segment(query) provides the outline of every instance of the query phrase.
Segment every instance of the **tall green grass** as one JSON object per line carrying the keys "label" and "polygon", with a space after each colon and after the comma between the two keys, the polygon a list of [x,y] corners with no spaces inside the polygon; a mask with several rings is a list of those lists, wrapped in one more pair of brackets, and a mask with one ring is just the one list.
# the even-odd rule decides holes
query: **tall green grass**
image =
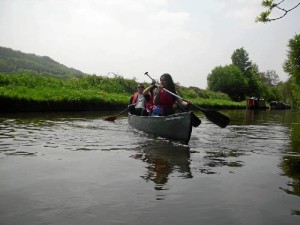
{"label": "tall green grass", "polygon": [[[0,97],[18,100],[24,100],[36,102],[43,102],[47,101],[56,102],[99,102],[113,104],[115,103],[127,105],[129,101],[130,96],[136,91],[137,83],[135,80],[122,78],[118,76],[111,78],[93,75],[94,76],[77,76],[67,79],[61,79],[49,76],[43,76],[34,72],[25,72],[17,74],[8,74],[0,73]],[[190,88],[178,86],[177,89],[181,96],[192,101],[195,104],[217,107],[241,107],[243,103],[236,103],[231,101],[228,96],[222,93],[216,93],[199,89],[194,87]]]}
{"label": "tall green grass", "polygon": [[34,74],[0,74],[0,96],[19,100],[24,99],[32,101],[93,101],[123,103],[127,103],[130,97],[130,93],[136,86],[134,81],[117,78],[112,78],[89,76],[76,77],[68,80],[63,80],[53,77],[46,77],[38,74]]}

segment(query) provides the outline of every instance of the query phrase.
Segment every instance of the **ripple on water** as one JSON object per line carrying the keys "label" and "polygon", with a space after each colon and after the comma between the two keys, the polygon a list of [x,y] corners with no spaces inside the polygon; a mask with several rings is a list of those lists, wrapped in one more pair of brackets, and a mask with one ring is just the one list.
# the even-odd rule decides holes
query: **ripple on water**
{"label": "ripple on water", "polygon": [[18,151],[13,151],[15,152],[6,152],[5,155],[10,156],[36,156],[37,153],[35,152]]}
{"label": "ripple on water", "polygon": [[[213,174],[218,173],[216,169],[220,167],[228,167],[229,172],[233,172],[235,168],[239,168],[245,166],[245,156],[249,156],[253,154],[260,154],[276,156],[287,155],[287,147],[290,143],[289,138],[289,128],[278,124],[250,125],[230,125],[225,129],[221,129],[214,125],[204,121],[201,127],[194,129],[193,130],[192,136],[190,144],[191,148],[191,153],[195,153],[195,158],[193,158],[191,167],[193,171],[208,174]],[[196,139],[192,137],[196,135]]]}

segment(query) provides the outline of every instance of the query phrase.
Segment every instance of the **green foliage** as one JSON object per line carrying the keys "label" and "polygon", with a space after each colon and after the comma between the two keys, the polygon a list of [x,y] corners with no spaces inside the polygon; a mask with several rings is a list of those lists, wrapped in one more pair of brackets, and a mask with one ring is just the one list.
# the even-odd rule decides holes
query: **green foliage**
{"label": "green foliage", "polygon": [[208,86],[209,90],[216,92],[220,91],[221,92],[228,94],[232,100],[244,100],[245,96],[244,95],[244,90],[246,87],[247,83],[245,77],[244,77],[242,72],[237,66],[233,65],[228,65],[223,67],[221,66],[215,67],[212,71],[208,76],[207,80],[208,82]]}
{"label": "green foliage", "polygon": [[137,83],[136,81],[128,79],[126,79],[122,77],[117,77],[111,78],[100,76],[92,75],[94,76],[87,76],[74,78],[67,82],[70,86],[70,87],[74,87],[75,86],[78,88],[84,89],[91,88],[95,89],[102,90],[108,93],[132,93],[136,91]]}
{"label": "green foliage", "polygon": [[272,86],[276,86],[279,82],[279,77],[277,73],[275,72],[277,71],[272,70],[268,70],[265,72],[261,72],[260,75],[261,82],[267,85]]}
{"label": "green foliage", "polygon": [[51,76],[56,76],[62,78],[75,77],[73,76],[86,75],[77,69],[69,68],[55,61],[47,56],[38,56],[34,54],[29,54],[23,53],[19,51],[15,51],[9,48],[0,47],[0,72],[9,73],[22,73],[28,71],[34,71],[42,75]]}
{"label": "green foliage", "polygon": [[[127,105],[130,97],[136,90],[137,86],[137,82],[134,80],[125,79],[119,76],[112,78],[97,76],[85,76],[67,79],[60,79],[56,77],[51,77],[43,76],[37,73],[31,73],[27,71],[20,74],[10,74],[0,73],[0,98],[8,98],[18,100],[23,100],[39,102],[61,102],[70,103],[91,102],[114,103]],[[243,107],[243,106],[233,103],[227,95],[223,93],[216,93],[199,89],[195,87],[189,88],[178,86],[177,88],[181,96],[192,101],[196,104],[207,104],[208,106],[219,107]],[[151,84],[145,84],[146,86]]]}
{"label": "green foliage", "polygon": [[265,84],[261,83],[260,82],[259,91],[260,95],[256,95],[256,96],[261,97],[268,100],[269,101],[280,101],[282,100],[282,96],[279,90],[276,86],[269,86]]}
{"label": "green foliage", "polygon": [[296,82],[294,77],[290,77],[290,78],[286,83],[282,84],[281,88],[285,91],[288,100],[296,109],[296,107],[300,107],[300,87]]}
{"label": "green foliage", "polygon": [[[280,0],[278,3],[273,0],[263,0],[261,4],[265,9],[266,7],[266,11],[264,11],[256,18],[256,22],[262,22],[264,23],[269,22],[280,19],[287,15],[287,13],[288,13],[296,8],[300,5],[300,2],[299,2],[293,7],[289,9],[286,9],[280,6],[285,0]],[[276,9],[282,13],[281,16],[280,16],[273,18],[269,18],[271,14],[275,9]]]}
{"label": "green foliage", "polygon": [[62,80],[57,79],[53,77],[46,77],[39,74],[35,72],[24,72],[23,70],[23,73],[17,74],[5,74],[1,73],[0,76],[0,86],[5,86],[3,85],[10,86],[20,86],[29,88],[33,88],[39,86],[47,87],[51,88],[55,88],[59,89],[62,85]]}
{"label": "green foliage", "polygon": [[216,99],[229,100],[230,102],[230,98],[227,94],[220,92],[215,92],[207,90],[205,90],[195,87],[188,87],[176,86],[176,89],[178,93],[186,98],[191,100],[192,99],[200,98],[201,99]]}
{"label": "green foliage", "polygon": [[[246,85],[243,86],[243,90],[242,91],[244,94],[244,96],[255,96],[259,97],[260,95],[260,80],[258,74],[259,74],[258,70],[258,66],[254,64],[250,61],[248,52],[243,48],[238,48],[240,49],[235,50],[231,57],[232,61],[232,64],[238,67],[242,73],[242,74],[245,79]],[[240,98],[244,99],[241,94],[239,94]]]}
{"label": "green foliage", "polygon": [[244,48],[239,48],[241,49],[236,49],[233,53],[231,57],[232,63],[232,64],[236,66],[243,72],[244,72],[249,68],[252,66],[252,62],[249,60],[249,56],[247,52]]}
{"label": "green foliage", "polygon": [[283,67],[285,72],[289,73],[291,76],[295,78],[296,83],[300,86],[300,34],[296,34],[293,39],[290,39],[288,45],[289,48],[287,56],[288,58],[284,63]]}
{"label": "green foliage", "polygon": [[[126,79],[115,74],[115,78],[109,78],[104,76],[88,75],[72,68],[68,68],[46,56],[37,56],[33,54],[27,54],[7,48],[0,47],[0,98],[4,99],[23,100],[31,102],[38,102],[81,103],[114,103],[127,105],[130,97],[137,89],[137,83],[135,79]],[[177,88],[182,97],[200,103],[204,103],[212,106],[241,107],[241,105],[233,103],[225,93],[202,90],[195,87],[188,88],[179,86]],[[150,85],[145,83],[145,86]]]}
{"label": "green foliage", "polygon": [[260,97],[264,96],[264,88],[268,88],[266,86],[262,84],[258,76],[251,76],[249,79],[248,77],[247,88],[245,88],[245,94],[248,96],[255,96]]}
{"label": "green foliage", "polygon": [[275,5],[273,2],[273,0],[266,0],[262,1],[262,6],[267,7],[273,8]]}
{"label": "green foliage", "polygon": [[283,66],[285,72],[289,73],[290,77],[290,79],[284,84],[280,85],[280,89],[289,102],[291,102],[294,108],[295,107],[299,107],[300,105],[300,34],[296,34],[293,38],[289,40],[288,47],[289,47],[288,51],[287,58],[284,63]]}
{"label": "green foliage", "polygon": [[[16,99],[24,99],[36,101],[64,101],[68,102],[73,101],[89,101],[112,102],[127,103],[130,96],[130,93],[124,91],[120,83],[120,78],[111,79],[103,77],[88,76],[80,77],[74,79],[62,80],[55,77],[48,77],[40,75],[36,73],[32,74],[28,72],[21,74],[8,74],[0,73],[0,96]],[[123,83],[128,83],[133,82],[124,80]],[[105,85],[100,85],[106,83]],[[136,87],[135,83],[134,87]]]}
{"label": "green foliage", "polygon": [[242,48],[235,50],[231,58],[233,63],[233,64],[222,67],[223,66],[215,67],[212,71],[212,73],[208,75],[208,86],[209,90],[216,92],[217,91],[223,92],[227,94],[232,99],[236,101],[240,101],[245,99],[245,97],[261,97],[269,101],[278,101],[287,100],[284,102],[290,103],[291,98],[285,96],[293,96],[295,100],[295,91],[290,91],[288,90],[294,86],[290,85],[282,85],[279,81],[279,77],[275,71],[271,70],[264,72],[260,72],[257,65],[251,62],[249,58],[248,53]]}

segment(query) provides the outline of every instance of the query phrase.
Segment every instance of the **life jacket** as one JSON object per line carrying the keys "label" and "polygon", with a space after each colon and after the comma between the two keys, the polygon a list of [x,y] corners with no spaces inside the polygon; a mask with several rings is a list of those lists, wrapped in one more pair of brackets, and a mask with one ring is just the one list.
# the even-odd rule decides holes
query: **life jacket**
{"label": "life jacket", "polygon": [[139,93],[137,92],[136,91],[133,95],[131,104],[135,104],[137,102],[138,96]]}
{"label": "life jacket", "polygon": [[153,111],[154,103],[153,104],[154,96],[152,95],[148,96],[151,97],[149,99],[146,103],[146,109],[148,112],[152,112]]}
{"label": "life jacket", "polygon": [[[149,108],[150,110],[151,103],[152,101],[152,108],[153,106],[153,96],[151,100],[151,96],[147,95],[143,97],[145,97],[145,107],[147,109],[148,109],[147,106],[147,104],[149,104]],[[138,97],[139,93],[137,92],[135,92],[132,97],[131,105],[132,104],[136,104],[138,100]],[[150,100],[150,101],[147,102],[147,98],[146,97],[149,96]]]}
{"label": "life jacket", "polygon": [[174,97],[170,94],[166,92],[163,90],[161,90],[159,97],[159,101],[158,108],[163,111],[159,114],[164,115],[169,115],[174,113],[173,105],[175,102],[175,101]]}

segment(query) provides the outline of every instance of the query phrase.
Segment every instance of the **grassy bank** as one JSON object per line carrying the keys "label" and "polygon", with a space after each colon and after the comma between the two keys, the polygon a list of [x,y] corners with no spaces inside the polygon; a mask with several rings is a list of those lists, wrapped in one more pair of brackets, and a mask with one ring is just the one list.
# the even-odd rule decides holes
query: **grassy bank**
{"label": "grassy bank", "polygon": [[[43,76],[32,72],[24,72],[17,74],[8,74],[0,73],[0,97],[1,111],[47,111],[83,110],[118,109],[127,105],[130,97],[136,91],[137,81],[130,79],[125,79],[122,77],[116,77],[112,78],[96,76],[79,76],[67,79],[61,79],[50,76]],[[192,101],[195,104],[208,107],[219,108],[243,108],[245,103],[237,103],[230,100],[227,95],[206,91],[196,88],[189,88],[178,86],[177,88],[181,96]]]}

